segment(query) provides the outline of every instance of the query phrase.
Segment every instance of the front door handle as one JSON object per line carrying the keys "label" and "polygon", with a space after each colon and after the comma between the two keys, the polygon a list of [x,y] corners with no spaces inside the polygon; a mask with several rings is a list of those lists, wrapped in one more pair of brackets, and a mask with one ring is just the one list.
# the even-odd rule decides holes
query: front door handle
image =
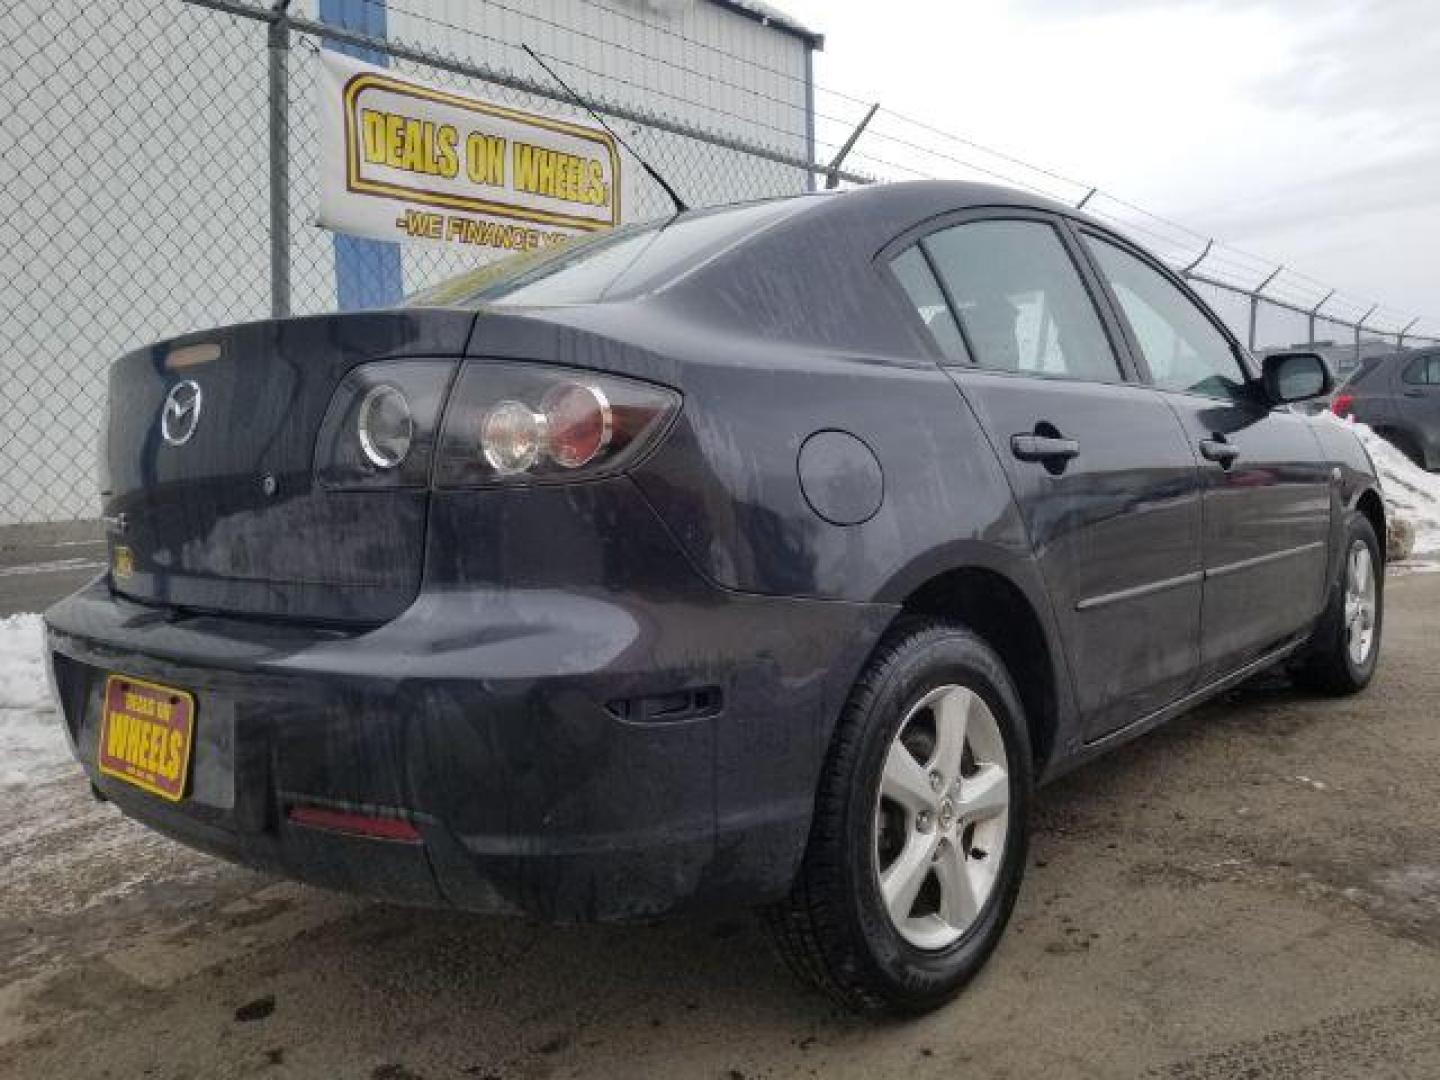
{"label": "front door handle", "polygon": [[1199,449],[1201,454],[1205,459],[1217,463],[1224,469],[1228,469],[1239,456],[1239,449],[1221,438],[1204,439],[1199,442]]}
{"label": "front door handle", "polygon": [[1011,437],[1011,447],[1013,455],[1020,461],[1062,464],[1078,456],[1080,450],[1079,443],[1072,439],[1033,434],[1018,434]]}
{"label": "front door handle", "polygon": [[1408,389],[1404,391],[1404,396],[1414,398],[1422,398],[1426,396],[1424,390],[1414,389]]}

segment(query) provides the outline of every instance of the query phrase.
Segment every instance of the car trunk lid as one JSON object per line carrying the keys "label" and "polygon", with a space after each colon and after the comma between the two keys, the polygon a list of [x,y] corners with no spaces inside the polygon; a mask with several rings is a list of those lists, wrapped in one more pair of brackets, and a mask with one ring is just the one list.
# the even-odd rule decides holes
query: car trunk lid
{"label": "car trunk lid", "polygon": [[114,588],[137,599],[181,607],[247,614],[342,621],[379,622],[394,616],[413,600],[420,583],[428,492],[422,488],[332,491],[318,486],[313,475],[316,438],[332,396],[344,375],[359,364],[383,358],[461,356],[474,321],[474,312],[406,309],[263,321],[193,334],[134,351],[111,368],[109,417],[102,445],[102,498],[112,546]]}

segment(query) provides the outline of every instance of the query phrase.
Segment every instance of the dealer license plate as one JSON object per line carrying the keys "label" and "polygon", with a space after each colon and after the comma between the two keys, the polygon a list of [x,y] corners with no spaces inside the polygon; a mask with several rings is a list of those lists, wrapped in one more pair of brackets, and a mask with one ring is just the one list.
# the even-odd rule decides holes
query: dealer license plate
{"label": "dealer license plate", "polygon": [[121,675],[109,675],[106,685],[97,759],[100,771],[172,802],[184,797],[193,740],[195,703],[192,693]]}

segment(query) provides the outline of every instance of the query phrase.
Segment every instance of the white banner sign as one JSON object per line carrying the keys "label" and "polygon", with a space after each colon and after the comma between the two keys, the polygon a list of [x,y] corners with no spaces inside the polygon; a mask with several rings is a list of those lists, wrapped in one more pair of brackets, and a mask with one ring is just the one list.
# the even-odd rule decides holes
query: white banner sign
{"label": "white banner sign", "polygon": [[533,250],[568,236],[611,228],[621,223],[631,206],[620,149],[604,130],[427,85],[326,49],[320,59],[321,186],[320,224],[332,230],[386,240],[415,239],[511,250]]}

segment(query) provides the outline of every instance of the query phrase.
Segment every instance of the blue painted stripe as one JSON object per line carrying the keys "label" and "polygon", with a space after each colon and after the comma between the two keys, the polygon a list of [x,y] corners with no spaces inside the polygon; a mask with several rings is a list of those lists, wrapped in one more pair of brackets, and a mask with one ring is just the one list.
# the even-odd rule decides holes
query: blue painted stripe
{"label": "blue painted stripe", "polygon": [[[398,243],[334,234],[334,240],[337,306],[340,311],[393,305],[401,299],[403,287],[400,247]],[[320,21],[380,39],[387,37],[387,13],[385,0],[319,0]],[[384,53],[343,43],[327,43],[326,47],[380,66],[388,66],[388,58]]]}

